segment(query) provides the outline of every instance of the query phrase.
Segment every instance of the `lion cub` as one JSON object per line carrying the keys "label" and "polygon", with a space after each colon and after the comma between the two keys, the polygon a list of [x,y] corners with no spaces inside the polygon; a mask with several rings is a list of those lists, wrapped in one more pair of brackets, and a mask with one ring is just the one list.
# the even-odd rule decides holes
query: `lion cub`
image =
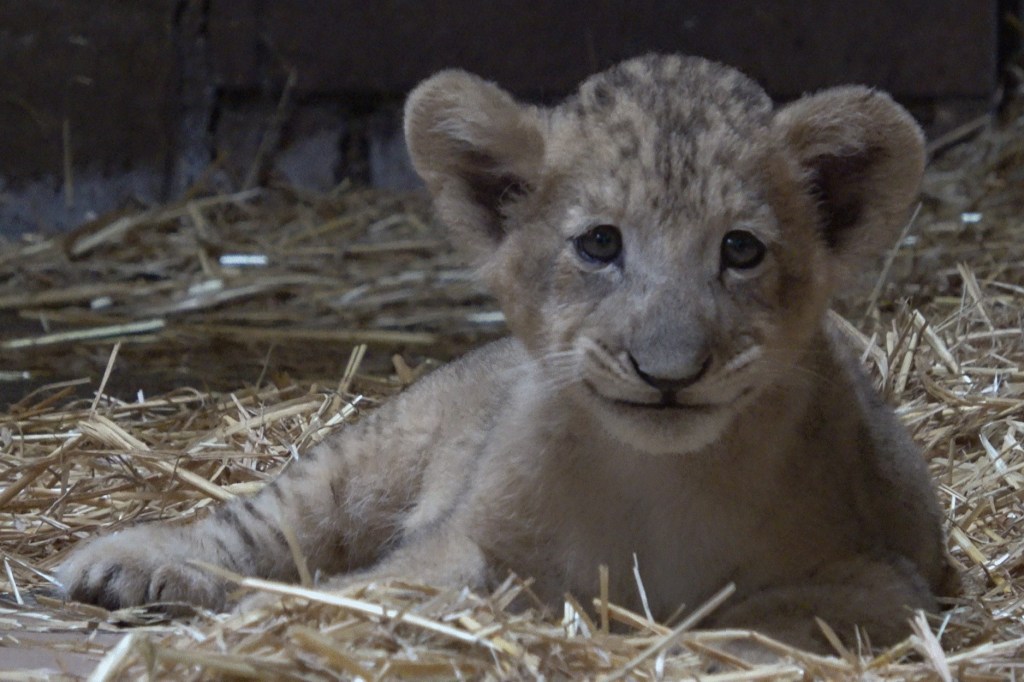
{"label": "lion cub", "polygon": [[186,562],[193,558],[245,574],[288,580],[297,576],[281,527],[293,529],[311,568],[339,586],[353,577],[408,576],[430,582],[484,589],[511,571],[532,579],[540,597],[555,605],[565,593],[595,594],[599,564],[610,566],[612,599],[639,608],[632,568],[634,553],[654,616],[665,619],[683,604],[695,606],[731,581],[738,592],[708,625],[756,627],[796,644],[820,648],[816,615],[847,636],[862,625],[877,644],[902,637],[911,608],[932,610],[946,571],[940,512],[922,457],[833,332],[826,316],[830,295],[894,239],[918,188],[924,159],[921,130],[887,95],[862,87],[837,87],[777,108],[757,84],[731,68],[697,58],[646,55],[586,79],[576,94],[551,109],[520,104],[494,84],[460,71],[439,72],[412,91],[404,114],[409,151],[444,221],[501,304],[513,335],[447,366],[311,452],[256,497],[236,500],[191,526],[145,525],[100,538],[73,552],[57,574],[70,597],[111,607],[181,599],[220,609],[230,586]]}

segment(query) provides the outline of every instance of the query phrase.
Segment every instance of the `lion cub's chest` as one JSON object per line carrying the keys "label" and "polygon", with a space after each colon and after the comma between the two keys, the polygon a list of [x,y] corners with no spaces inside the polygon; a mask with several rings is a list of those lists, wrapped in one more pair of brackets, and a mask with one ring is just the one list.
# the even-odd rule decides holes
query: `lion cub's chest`
{"label": "lion cub's chest", "polygon": [[487,552],[517,574],[535,578],[534,590],[547,602],[556,603],[567,590],[584,600],[597,593],[599,565],[609,566],[614,601],[630,608],[640,607],[633,572],[634,554],[652,607],[664,618],[682,601],[690,602],[728,582],[729,568],[746,559],[748,547],[734,543],[734,538],[748,536],[754,523],[753,517],[704,497],[696,485],[656,460],[614,470],[603,465],[597,453],[577,451],[573,445],[549,443],[547,461],[541,466],[510,467],[519,474],[513,479],[503,475],[506,494],[483,502],[490,512],[476,539]]}
{"label": "lion cub's chest", "polygon": [[559,453],[550,468],[540,467],[521,480],[515,496],[503,498],[518,507],[518,514],[506,508],[495,519],[502,530],[484,541],[496,555],[507,558],[508,567],[516,573],[535,577],[537,594],[556,603],[567,589],[584,600],[598,593],[598,566],[609,566],[613,601],[629,608],[641,609],[633,567],[634,556],[654,616],[666,619],[683,603],[692,608],[731,581],[742,591],[781,580],[809,563],[840,551],[840,532],[821,526],[808,528],[805,520],[818,514],[797,501],[783,509],[778,505],[779,495],[788,495],[771,478],[697,459],[708,454],[685,455],[686,459],[648,456],[605,458],[601,452],[564,443],[547,451]]}
{"label": "lion cub's chest", "polygon": [[630,606],[637,605],[637,590],[632,564],[634,555],[652,610],[664,618],[684,602],[691,606],[733,579],[737,567],[753,564],[765,549],[755,537],[764,506],[762,491],[752,489],[743,501],[728,498],[711,479],[715,475],[706,471],[691,472],[666,458],[640,458],[612,471],[592,470],[576,479],[580,498],[588,500],[586,506],[551,511],[563,514],[569,520],[563,534],[569,571],[580,588],[593,584],[593,557],[599,557],[608,567],[620,599]]}

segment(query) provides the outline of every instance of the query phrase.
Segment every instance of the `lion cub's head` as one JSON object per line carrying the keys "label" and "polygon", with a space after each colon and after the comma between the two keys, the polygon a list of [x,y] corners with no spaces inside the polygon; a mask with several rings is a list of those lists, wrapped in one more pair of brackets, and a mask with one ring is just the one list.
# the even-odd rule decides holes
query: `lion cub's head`
{"label": "lion cub's head", "polygon": [[648,451],[675,452],[698,449],[716,438],[743,406],[814,350],[830,295],[851,271],[892,242],[917,191],[923,165],[922,135],[910,116],[886,95],[861,87],[836,87],[777,109],[759,86],[733,69],[697,58],[648,56],[623,63],[584,82],[576,94],[554,109],[521,105],[497,86],[461,71],[445,71],[424,82],[408,98],[405,129],[413,163],[433,194],[438,212],[502,305],[510,327],[563,391],[620,439]]}

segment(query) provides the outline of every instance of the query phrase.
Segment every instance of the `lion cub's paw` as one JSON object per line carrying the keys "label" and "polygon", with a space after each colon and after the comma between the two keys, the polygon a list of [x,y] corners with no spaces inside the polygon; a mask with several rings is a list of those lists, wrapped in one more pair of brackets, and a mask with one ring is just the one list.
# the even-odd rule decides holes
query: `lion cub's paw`
{"label": "lion cub's paw", "polygon": [[157,537],[162,529],[140,528],[124,531],[94,540],[75,550],[57,570],[56,576],[68,598],[101,606],[110,610],[155,602],[185,602],[213,609],[223,609],[227,588],[222,580],[188,563],[189,556],[180,542],[176,545],[171,538]]}

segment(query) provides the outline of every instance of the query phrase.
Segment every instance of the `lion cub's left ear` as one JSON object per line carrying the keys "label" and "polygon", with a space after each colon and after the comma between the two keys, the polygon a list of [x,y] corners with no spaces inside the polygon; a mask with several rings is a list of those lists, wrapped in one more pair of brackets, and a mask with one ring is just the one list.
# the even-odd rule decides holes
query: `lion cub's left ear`
{"label": "lion cub's left ear", "polygon": [[925,160],[922,132],[909,113],[885,94],[860,86],[848,86],[830,89],[801,99],[780,109],[775,116],[775,127],[784,145],[802,168],[807,189],[816,203],[822,237],[832,253],[845,268],[855,268],[861,258],[873,256],[891,246],[907,219],[908,209],[917,197]]}
{"label": "lion cub's left ear", "polygon": [[439,73],[423,82],[410,95],[405,106],[405,135],[413,166],[426,183],[433,197],[436,210],[452,232],[453,241],[463,249],[477,266],[485,261],[504,238],[506,230],[504,207],[536,185],[543,160],[544,142],[540,117],[536,108],[519,104],[506,92],[492,83],[459,69]]}

